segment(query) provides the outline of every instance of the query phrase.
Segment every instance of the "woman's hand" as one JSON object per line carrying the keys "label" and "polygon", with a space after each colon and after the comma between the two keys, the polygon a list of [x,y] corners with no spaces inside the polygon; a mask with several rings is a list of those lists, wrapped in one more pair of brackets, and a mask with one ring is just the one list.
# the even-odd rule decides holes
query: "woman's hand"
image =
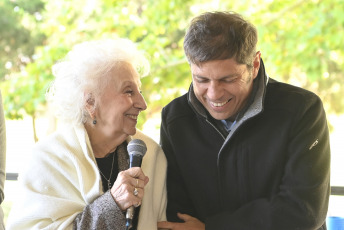
{"label": "woman's hand", "polygon": [[141,203],[144,193],[144,188],[150,179],[145,175],[140,167],[133,167],[119,173],[115,182],[111,189],[111,193],[115,201],[121,210],[125,210],[132,206],[138,207]]}

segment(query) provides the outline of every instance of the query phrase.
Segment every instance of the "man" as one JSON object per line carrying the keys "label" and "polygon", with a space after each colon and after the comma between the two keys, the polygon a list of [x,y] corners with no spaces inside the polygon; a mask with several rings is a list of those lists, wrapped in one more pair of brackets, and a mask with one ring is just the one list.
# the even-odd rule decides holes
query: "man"
{"label": "man", "polygon": [[167,178],[168,198],[167,217],[169,222],[160,222],[158,227],[169,229],[191,229],[238,230],[326,229],[325,222],[330,192],[330,153],[329,136],[326,118],[322,103],[318,96],[306,90],[275,81],[267,76],[260,53],[256,51],[257,35],[255,27],[234,12],[209,12],[194,18],[185,36],[184,49],[191,68],[192,82],[188,93],[172,101],[162,110],[161,144],[168,160],[168,173]]}

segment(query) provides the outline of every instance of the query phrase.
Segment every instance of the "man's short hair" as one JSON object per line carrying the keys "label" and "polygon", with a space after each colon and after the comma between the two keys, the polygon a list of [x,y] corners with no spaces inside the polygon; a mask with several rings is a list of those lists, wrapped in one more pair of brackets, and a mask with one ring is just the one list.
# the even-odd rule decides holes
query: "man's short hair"
{"label": "man's short hair", "polygon": [[186,33],[184,43],[184,51],[189,63],[199,65],[203,62],[214,60],[221,60],[233,58],[240,64],[245,64],[251,68],[256,52],[256,46],[258,39],[257,31],[254,25],[243,19],[242,16],[234,12],[207,12],[196,17],[192,20],[189,28]]}

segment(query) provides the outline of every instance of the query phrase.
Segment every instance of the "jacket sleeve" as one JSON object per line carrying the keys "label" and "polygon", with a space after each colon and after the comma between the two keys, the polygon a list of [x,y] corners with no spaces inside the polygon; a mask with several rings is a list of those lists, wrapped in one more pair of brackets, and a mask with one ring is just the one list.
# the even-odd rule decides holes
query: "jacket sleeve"
{"label": "jacket sleeve", "polygon": [[162,114],[162,121],[160,131],[160,143],[163,150],[166,156],[168,164],[167,167],[167,197],[168,197],[166,213],[167,219],[168,221],[177,222],[182,222],[177,216],[177,212],[190,214],[192,216],[196,216],[196,212],[193,207],[193,205],[185,187],[183,178],[180,172],[179,167],[174,155],[174,150],[171,144],[167,124],[165,112],[167,110],[163,109]]}
{"label": "jacket sleeve", "polygon": [[286,151],[288,152],[284,170],[284,174],[279,187],[279,191],[269,199],[264,197],[258,198],[243,206],[231,213],[225,212],[219,213],[206,219],[206,229],[266,229],[326,229],[324,225],[327,213],[330,191],[330,152],[329,135],[326,117],[321,101],[318,97],[310,97],[305,99],[305,103],[296,112],[293,121]]}

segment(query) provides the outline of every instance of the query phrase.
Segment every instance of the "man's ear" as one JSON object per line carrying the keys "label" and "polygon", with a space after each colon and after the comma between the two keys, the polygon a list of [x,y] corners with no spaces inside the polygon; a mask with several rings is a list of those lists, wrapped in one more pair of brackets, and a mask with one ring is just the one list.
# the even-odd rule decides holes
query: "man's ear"
{"label": "man's ear", "polygon": [[253,78],[254,80],[257,76],[259,71],[260,66],[261,54],[261,53],[262,52],[258,51],[257,50],[256,55],[253,61],[253,71],[252,69],[253,73]]}
{"label": "man's ear", "polygon": [[90,117],[93,119],[95,118],[95,101],[94,97],[92,93],[88,93],[86,94],[85,95],[85,107]]}

